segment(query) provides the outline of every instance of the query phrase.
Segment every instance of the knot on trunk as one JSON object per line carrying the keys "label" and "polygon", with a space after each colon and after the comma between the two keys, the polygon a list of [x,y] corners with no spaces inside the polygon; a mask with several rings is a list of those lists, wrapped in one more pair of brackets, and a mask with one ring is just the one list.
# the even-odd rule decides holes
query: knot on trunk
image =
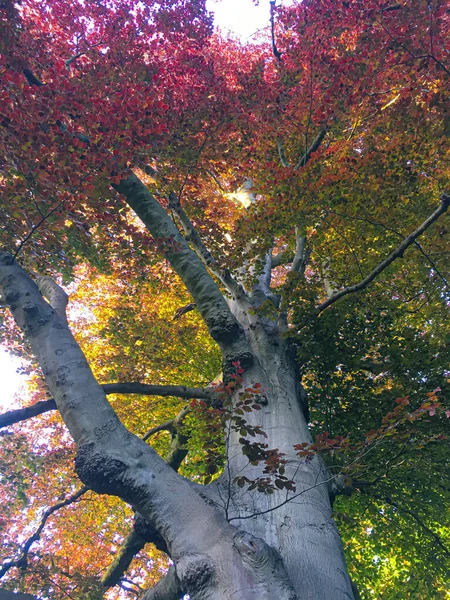
{"label": "knot on trunk", "polygon": [[211,335],[216,342],[225,344],[229,344],[238,338],[242,332],[241,328],[238,322],[232,318],[228,313],[217,312],[212,316],[206,318],[205,321]]}
{"label": "knot on trunk", "polygon": [[82,482],[96,492],[100,494],[105,494],[116,495],[131,503],[134,498],[143,497],[143,492],[136,483],[128,476],[129,468],[125,463],[97,449],[95,444],[92,442],[83,445],[78,449],[75,461],[75,469]]}
{"label": "knot on trunk", "polygon": [[183,589],[187,593],[192,597],[211,585],[211,581],[215,573],[215,568],[212,562],[208,557],[200,555],[191,555],[177,562],[176,570]]}
{"label": "knot on trunk", "polygon": [[244,531],[239,531],[234,538],[234,544],[242,559],[243,563],[248,565],[251,569],[256,579],[257,583],[263,585],[270,595],[270,598],[285,598],[288,600],[297,600],[297,598],[280,556],[278,552],[261,539],[254,536]]}
{"label": "knot on trunk", "polygon": [[235,364],[239,362],[239,367],[246,371],[253,365],[254,361],[254,355],[250,352],[244,351],[239,352],[234,352],[226,355],[223,361],[223,380],[227,382],[230,378],[230,376],[236,372]]}

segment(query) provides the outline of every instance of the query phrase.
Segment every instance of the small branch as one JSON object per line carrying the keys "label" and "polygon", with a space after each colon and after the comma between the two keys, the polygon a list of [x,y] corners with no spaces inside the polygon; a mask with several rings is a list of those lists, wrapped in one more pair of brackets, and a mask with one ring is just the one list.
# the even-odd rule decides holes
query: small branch
{"label": "small branch", "polygon": [[195,310],[196,306],[196,304],[194,303],[190,303],[186,305],[177,309],[174,315],[173,320],[177,320],[181,318],[182,316],[191,311]]}
{"label": "small branch", "polygon": [[86,486],[84,486],[65,500],[57,503],[47,510],[45,511],[40,524],[33,535],[29,537],[22,547],[22,553],[19,559],[3,564],[0,568],[0,579],[12,568],[16,567],[24,570],[27,568],[29,551],[32,544],[40,539],[41,534],[49,517],[55,512],[66,506],[67,506],[75,502],[90,489]]}
{"label": "small branch", "polygon": [[319,132],[309,148],[299,161],[295,167],[295,171],[304,166],[305,166],[310,159],[313,152],[316,152],[321,144],[327,133],[327,128],[322,128]]}
{"label": "small branch", "polygon": [[64,201],[60,201],[60,202],[37,222],[37,224],[32,227],[30,231],[20,243],[14,255],[15,259],[21,251],[24,246],[42,224],[63,205]]}
{"label": "small branch", "polygon": [[272,256],[271,263],[271,268],[273,269],[279,266],[287,264],[292,263],[293,259],[294,259],[294,255],[292,251],[283,251],[285,252],[281,252],[274,256]]}
{"label": "small branch", "polygon": [[[328,208],[327,211],[329,214],[333,214],[337,216],[351,220],[359,221],[384,228],[387,231],[389,231],[402,238],[405,238],[400,232],[382,223],[368,218],[355,216],[337,212]],[[446,279],[439,270],[434,262],[428,253],[426,253],[420,243],[414,240],[414,244],[422,254],[429,263],[432,268],[436,274],[442,281],[447,288],[450,289],[450,285]]]}
{"label": "small branch", "polygon": [[35,85],[39,87],[46,85],[41,81],[34,75],[30,69],[26,68],[24,70],[23,68],[23,73],[25,76],[27,80],[30,85]]}
{"label": "small branch", "polygon": [[70,67],[73,62],[79,58],[85,55],[93,49],[97,47],[103,43],[103,40],[100,40],[100,41],[92,45],[90,48],[83,52],[80,52],[74,55],[65,61],[65,65],[68,71],[69,69],[70,71]]}
{"label": "small branch", "polygon": [[57,408],[54,398],[49,400],[38,402],[31,406],[20,409],[9,411],[0,415],[0,429],[42,414],[49,411],[56,410]]}
{"label": "small branch", "polygon": [[282,62],[282,56],[281,52],[277,49],[275,37],[275,8],[276,0],[270,0],[270,15],[271,31],[272,47],[273,53],[276,58],[279,62]]}
{"label": "small branch", "polygon": [[245,293],[242,287],[234,279],[231,275],[228,270],[223,270],[217,265],[217,261],[203,243],[197,231],[181,206],[179,199],[173,192],[169,196],[169,207],[178,219],[186,235],[186,240],[192,243],[196,253],[206,267],[208,267],[211,271],[221,282],[235,298],[243,298]]}
{"label": "small branch", "polygon": [[101,579],[101,584],[106,588],[112,587],[118,584],[122,576],[127,570],[132,560],[144,547],[146,542],[133,530],[132,530],[122,543],[116,554],[112,563],[108,567]]}
{"label": "small branch", "polygon": [[145,441],[155,434],[161,431],[173,431],[180,425],[183,418],[187,415],[190,410],[190,406],[186,406],[172,419],[161,424],[153,428],[146,432],[142,439]]}
{"label": "small branch", "polygon": [[108,394],[133,394],[168,397],[169,396],[178,397],[186,399],[202,399],[211,402],[215,399],[216,395],[214,388],[192,388],[184,386],[168,385],[154,385],[129,382],[131,383],[113,383],[100,385],[107,396]]}
{"label": "small branch", "polygon": [[180,600],[184,595],[184,591],[183,591],[174,566],[170,566],[166,576],[157,583],[154,587],[149,590],[142,596],[142,600]]}
{"label": "small branch", "polygon": [[329,298],[320,304],[317,308],[317,312],[321,312],[327,308],[332,304],[341,298],[351,293],[354,293],[363,289],[370,283],[395,260],[402,257],[406,249],[415,242],[416,238],[418,237],[445,212],[446,212],[450,204],[450,197],[442,193],[440,206],[412,233],[383,261],[364,279],[357,284],[345,288],[334,294]]}
{"label": "small branch", "polygon": [[281,163],[283,167],[288,167],[291,165],[290,164],[285,155],[284,145],[281,139],[277,141],[277,147],[280,160]]}

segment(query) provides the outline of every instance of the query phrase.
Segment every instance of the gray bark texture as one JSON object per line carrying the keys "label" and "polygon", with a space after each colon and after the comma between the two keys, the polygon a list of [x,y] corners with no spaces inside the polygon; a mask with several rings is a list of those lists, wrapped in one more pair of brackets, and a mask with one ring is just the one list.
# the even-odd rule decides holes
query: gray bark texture
{"label": "gray bark texture", "polygon": [[[308,461],[297,457],[294,445],[310,441],[303,391],[291,348],[281,333],[282,327],[268,318],[257,316],[254,309],[270,296],[270,255],[253,291],[238,285],[234,297],[226,299],[202,262],[180,234],[167,214],[137,177],[131,176],[116,187],[155,237],[173,237],[178,248],[167,257],[188,288],[213,337],[222,350],[224,383],[231,381],[237,363],[243,370],[243,380],[232,394],[230,411],[234,411],[243,389],[257,387],[261,392],[254,397],[260,409],[245,413],[246,426],[261,428],[264,434],[250,438],[284,454],[286,477],[295,483],[295,491],[283,489],[268,494],[236,485],[236,478],[242,476],[252,480],[264,477],[264,463],[252,464],[244,453],[241,432],[225,423],[227,465],[220,478],[207,486],[194,485],[175,472],[149,445],[129,432],[119,420],[107,400],[104,388],[97,383],[83,354],[71,333],[64,312],[67,300],[63,291],[46,278],[34,282],[7,252],[0,255],[0,293],[32,347],[57,406],[78,448],[76,470],[82,482],[98,493],[116,495],[132,506],[153,532],[149,539],[158,539],[174,564],[164,579],[144,597],[174,600],[187,593],[194,600],[350,600],[354,598],[339,536],[332,518],[329,494],[329,476],[318,458]],[[143,547],[139,539],[136,548]]]}

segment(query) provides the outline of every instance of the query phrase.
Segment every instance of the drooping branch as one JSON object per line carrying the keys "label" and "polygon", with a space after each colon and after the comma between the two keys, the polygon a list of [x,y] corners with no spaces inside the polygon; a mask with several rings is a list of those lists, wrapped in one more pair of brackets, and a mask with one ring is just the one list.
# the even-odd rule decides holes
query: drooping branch
{"label": "drooping branch", "polygon": [[222,269],[218,266],[217,262],[211,253],[206,247],[202,241],[196,229],[182,207],[178,197],[173,192],[169,196],[169,207],[177,217],[185,233],[187,240],[192,243],[195,251],[204,264],[221,282],[235,299],[239,299],[244,297],[245,293],[241,285],[238,284],[227,270]]}
{"label": "drooping branch", "polygon": [[165,577],[158,582],[154,587],[149,590],[142,596],[142,600],[179,600],[184,596],[184,592],[181,586],[181,584],[177,576],[175,568],[171,565]]}
{"label": "drooping branch", "polygon": [[86,486],[84,486],[76,492],[64,500],[55,504],[44,512],[39,525],[35,532],[26,540],[22,547],[21,555],[17,560],[8,562],[0,566],[0,579],[12,568],[16,567],[24,570],[27,568],[29,551],[33,543],[39,540],[47,521],[51,515],[62,508],[74,503],[90,489]]}
{"label": "drooping branch", "polygon": [[395,260],[402,257],[406,249],[413,244],[418,237],[444,213],[446,212],[450,204],[450,197],[444,193],[441,197],[441,201],[440,205],[415,231],[405,238],[401,244],[365,278],[357,284],[345,288],[335,293],[317,307],[317,311],[321,312],[346,295],[360,291],[366,287]]}

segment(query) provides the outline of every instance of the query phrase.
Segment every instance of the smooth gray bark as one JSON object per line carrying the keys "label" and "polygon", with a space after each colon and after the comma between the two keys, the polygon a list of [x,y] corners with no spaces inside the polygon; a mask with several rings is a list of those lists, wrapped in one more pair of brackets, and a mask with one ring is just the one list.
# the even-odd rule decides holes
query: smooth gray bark
{"label": "smooth gray bark", "polygon": [[222,514],[200,496],[189,483],[177,474],[144,442],[126,430],[110,406],[102,389],[95,380],[84,356],[69,329],[65,320],[44,300],[35,284],[8,253],[2,253],[0,257],[0,292],[19,326],[24,332],[40,365],[61,414],[78,447],[76,469],[83,482],[95,491],[119,496],[134,507],[156,530],[162,538],[175,565],[177,576],[182,588],[193,600],[243,598],[247,600],[268,600],[276,597],[282,600],[295,600],[296,596],[279,557],[264,541],[245,534],[229,523]]}

